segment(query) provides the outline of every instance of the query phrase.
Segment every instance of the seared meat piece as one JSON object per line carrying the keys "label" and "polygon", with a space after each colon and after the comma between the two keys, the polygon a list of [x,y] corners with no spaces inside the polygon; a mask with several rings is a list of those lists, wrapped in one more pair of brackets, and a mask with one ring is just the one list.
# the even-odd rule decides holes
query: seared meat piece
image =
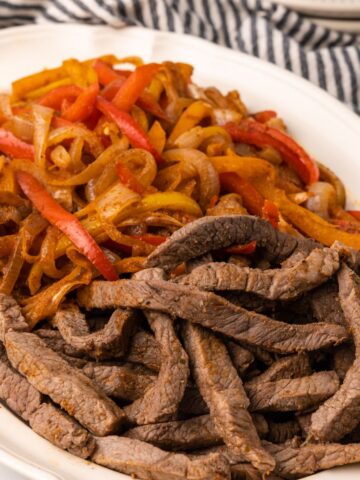
{"label": "seared meat piece", "polygon": [[129,401],[133,401],[143,396],[145,392],[157,379],[156,375],[151,371],[139,365],[128,364],[120,365],[110,365],[87,362],[83,370],[86,376],[92,379],[108,396]]}
{"label": "seared meat piece", "polygon": [[189,374],[188,357],[176,335],[172,319],[167,315],[157,312],[146,312],[145,314],[154,333],[157,341],[161,348],[161,367],[156,381],[147,390],[143,396],[130,405],[125,408],[125,412],[129,420],[140,425],[162,421],[166,421],[172,419],[176,413],[180,402],[183,397]]}
{"label": "seared meat piece", "polygon": [[291,325],[271,319],[263,315],[248,311],[232,304],[212,293],[200,291],[196,287],[184,286],[162,281],[151,281],[120,280],[112,282],[95,281],[88,287],[81,289],[78,294],[78,302],[87,309],[94,308],[107,308],[113,306],[119,307],[123,306],[156,310],[194,322],[247,344],[260,346],[265,349],[280,353],[290,353],[307,350],[315,350],[343,342],[348,336],[346,329],[338,325],[320,323],[301,325]]}
{"label": "seared meat piece", "polygon": [[248,385],[260,384],[266,382],[274,381],[284,379],[291,379],[311,375],[312,371],[310,364],[308,355],[305,353],[300,353],[300,354],[283,357],[273,363],[266,371],[247,382]]}
{"label": "seared meat piece", "polygon": [[74,455],[84,458],[88,458],[93,452],[95,448],[95,443],[94,438],[71,417],[61,410],[50,404],[43,403],[31,416],[29,422],[32,429],[37,433],[52,443],[60,448],[68,451]]}
{"label": "seared meat piece", "polygon": [[117,430],[121,424],[125,420],[125,416],[121,409],[113,402],[87,377],[79,370],[71,366],[56,353],[49,349],[43,341],[33,333],[26,333],[10,332],[6,334],[5,345],[8,357],[13,367],[26,377],[35,388],[44,394],[49,395],[52,400],[74,417],[91,432],[99,436],[107,435]]}
{"label": "seared meat piece", "polygon": [[267,436],[267,440],[274,443],[284,443],[296,436],[301,434],[301,428],[297,420],[290,420],[285,422],[280,422],[268,421],[269,428],[269,432]]}
{"label": "seared meat piece", "polygon": [[[231,476],[232,480],[263,480],[262,474],[250,464],[246,463],[239,463],[231,466]],[[282,479],[273,473],[266,477],[266,480],[280,480]]]}
{"label": "seared meat piece", "polygon": [[255,294],[239,291],[223,291],[221,292],[216,292],[223,298],[237,306],[245,308],[248,310],[250,310],[261,313],[264,312],[274,311],[276,304],[276,302],[263,298]]}
{"label": "seared meat piece", "polygon": [[328,371],[316,373],[310,376],[292,379],[284,379],[271,382],[254,383],[245,383],[245,389],[250,400],[250,411],[276,411],[280,412],[293,411],[301,411],[315,406],[332,396],[339,389],[339,381],[335,372]]}
{"label": "seared meat piece", "polygon": [[154,336],[142,330],[140,330],[131,338],[128,352],[126,354],[125,359],[130,362],[142,364],[148,368],[157,372],[160,370],[161,360],[161,353],[160,346],[154,337]]}
{"label": "seared meat piece", "polygon": [[96,439],[97,447],[92,457],[94,462],[104,466],[135,477],[144,480],[221,480],[230,479],[230,470],[228,462],[220,455],[215,453],[204,458],[191,459],[182,454],[166,452],[154,446],[141,441],[129,438],[112,436]]}
{"label": "seared meat piece", "polygon": [[353,364],[355,359],[355,349],[353,344],[346,343],[337,347],[334,352],[333,361],[333,368],[336,372],[340,380],[343,381],[347,373]]}
{"label": "seared meat piece", "polygon": [[3,342],[5,337],[5,334],[9,331],[29,331],[29,326],[21,312],[20,306],[17,303],[14,298],[6,294],[0,293],[0,341]]}
{"label": "seared meat piece", "polygon": [[265,250],[266,255],[271,261],[280,262],[290,256],[298,245],[298,240],[294,237],[283,233],[273,228],[270,223],[257,217],[242,215],[228,215],[216,217],[203,217],[186,225],[175,232],[170,238],[149,255],[147,263],[148,267],[160,267],[167,271],[171,270],[179,264],[209,252],[235,244],[246,244],[254,240],[257,242],[257,247]]}
{"label": "seared meat piece", "polygon": [[312,310],[312,312],[316,319],[321,322],[336,323],[340,325],[345,325],[344,315],[340,303],[338,293],[338,287],[334,283],[329,282],[316,289],[310,294],[310,303]]}
{"label": "seared meat piece", "polygon": [[186,388],[182,399],[179,405],[179,419],[190,417],[188,416],[197,416],[207,414],[209,411],[208,407],[200,393],[196,385],[189,383]]}
{"label": "seared meat piece", "polygon": [[261,446],[259,438],[251,417],[247,410],[249,402],[240,379],[232,363],[225,346],[215,335],[199,326],[188,323],[184,325],[184,338],[186,349],[189,355],[192,372],[201,394],[209,408],[211,417],[217,432],[223,439],[226,445],[236,454],[242,455],[257,468],[267,474],[274,469],[273,459],[265,452]]}
{"label": "seared meat piece", "polygon": [[31,415],[38,409],[42,402],[42,395],[22,376],[15,370],[13,368],[8,360],[4,349],[0,343],[0,397],[9,407],[13,411],[19,416],[25,420],[28,421]]}
{"label": "seared meat piece", "polygon": [[199,257],[194,258],[186,262],[186,273],[191,273],[193,270],[202,265],[212,262],[213,260],[211,253],[207,253],[207,254],[202,255]]}
{"label": "seared meat piece", "polygon": [[69,357],[73,357],[90,360],[90,357],[80,352],[65,341],[58,330],[54,330],[46,329],[42,328],[42,329],[32,331],[43,340],[49,348],[60,354],[63,354]]}
{"label": "seared meat piece", "polygon": [[319,471],[329,469],[338,466],[360,462],[360,444],[351,444],[345,445],[333,443],[323,444],[309,444],[300,447],[296,447],[289,445],[277,445],[266,442],[264,444],[266,448],[276,459],[276,466],[275,473],[286,479],[292,479],[301,478],[312,474]]}
{"label": "seared meat piece", "polygon": [[359,422],[360,416],[360,307],[360,288],[358,276],[344,264],[341,269],[338,275],[339,287],[339,297],[346,321],[352,334],[355,345],[355,354],[356,358],[353,364],[346,373],[343,383],[337,393],[320,407],[317,411],[312,414],[311,421],[311,425],[308,438],[323,441],[337,441],[353,430]]}
{"label": "seared meat piece", "polygon": [[246,267],[242,267],[229,263],[210,263],[195,268],[190,274],[180,278],[179,282],[185,285],[194,285],[198,288],[209,291],[235,290],[249,292],[271,300],[287,300],[295,298],[302,294],[323,283],[339,269],[340,264],[338,252],[334,249],[328,248],[316,248],[306,258],[289,268],[263,270]]}
{"label": "seared meat piece", "polygon": [[244,375],[249,366],[254,362],[254,355],[250,351],[239,345],[234,342],[229,341],[227,344],[228,351],[234,366],[240,376]]}
{"label": "seared meat piece", "polygon": [[77,350],[94,358],[100,359],[111,358],[115,355],[124,355],[128,345],[130,335],[134,327],[135,316],[132,311],[119,309],[115,310],[106,324],[103,329],[90,333],[85,317],[76,305],[73,304],[60,307],[56,313],[53,320],[65,341]]}

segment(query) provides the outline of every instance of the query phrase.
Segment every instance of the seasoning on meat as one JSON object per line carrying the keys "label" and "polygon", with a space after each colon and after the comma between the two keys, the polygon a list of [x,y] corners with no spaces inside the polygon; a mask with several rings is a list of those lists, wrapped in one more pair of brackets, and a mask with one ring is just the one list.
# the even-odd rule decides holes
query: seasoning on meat
{"label": "seasoning on meat", "polygon": [[301,434],[301,427],[298,421],[296,419],[290,420],[282,422],[268,421],[269,428],[269,432],[267,436],[267,440],[273,443],[284,443],[296,436]]}
{"label": "seasoning on meat", "polygon": [[340,325],[345,325],[344,315],[340,303],[338,293],[338,288],[336,284],[332,282],[328,282],[313,291],[310,295],[310,303],[314,317],[320,322],[336,323]]}
{"label": "seasoning on meat", "polygon": [[125,360],[130,362],[142,364],[148,368],[157,372],[160,370],[161,360],[160,344],[155,340],[154,336],[143,330],[139,330],[141,331],[136,332],[130,340],[130,344],[129,349],[125,356]]}
{"label": "seasoning on meat", "polygon": [[50,396],[52,400],[73,416],[92,433],[99,436],[107,435],[116,431],[125,420],[125,416],[121,409],[96,387],[94,383],[79,370],[71,366],[57,354],[47,347],[45,343],[34,334],[28,333],[9,332],[6,336],[5,345],[8,357],[13,367],[26,377],[31,384],[42,393]]}
{"label": "seasoning on meat", "polygon": [[261,446],[259,438],[251,417],[247,410],[249,402],[240,379],[232,364],[226,348],[215,335],[199,326],[188,323],[184,327],[184,339],[186,349],[189,355],[192,372],[199,389],[209,408],[211,417],[217,432],[223,439],[226,445],[236,454],[242,455],[257,468],[265,473],[270,473],[274,468],[273,459],[265,452]]}
{"label": "seasoning on meat", "polygon": [[3,342],[5,338],[5,334],[9,331],[29,331],[29,326],[21,312],[20,306],[16,302],[13,297],[2,293],[0,293],[0,341]]}
{"label": "seasoning on meat", "polygon": [[234,342],[229,341],[227,344],[228,351],[231,358],[233,364],[237,371],[240,376],[244,375],[248,368],[254,361],[254,355],[250,351]]}
{"label": "seasoning on meat", "polygon": [[274,381],[284,379],[291,379],[311,375],[312,371],[308,355],[305,353],[300,353],[300,354],[283,357],[277,360],[266,370],[261,374],[251,379],[246,385],[251,385]]}

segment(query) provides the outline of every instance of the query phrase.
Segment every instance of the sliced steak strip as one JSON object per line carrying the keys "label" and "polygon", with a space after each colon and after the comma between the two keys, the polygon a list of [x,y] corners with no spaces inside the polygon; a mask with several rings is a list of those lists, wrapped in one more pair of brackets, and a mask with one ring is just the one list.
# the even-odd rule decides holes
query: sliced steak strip
{"label": "sliced steak strip", "polygon": [[340,303],[337,285],[331,282],[327,282],[327,283],[314,290],[310,295],[310,304],[313,315],[317,320],[321,322],[325,321],[329,323],[336,323],[340,325],[345,325],[344,315]]}
{"label": "sliced steak strip", "polygon": [[116,431],[124,420],[125,416],[121,409],[96,387],[94,383],[79,370],[71,366],[56,353],[47,347],[45,343],[34,334],[10,332],[6,334],[5,345],[8,357],[13,367],[26,377],[35,388],[48,396],[93,433],[99,436],[106,435]]}
{"label": "sliced steak strip", "polygon": [[8,406],[12,411],[25,420],[28,421],[30,417],[40,406],[42,402],[42,395],[22,376],[15,370],[13,368],[7,358],[3,348],[0,344],[0,397]]}
{"label": "sliced steak strip", "polygon": [[200,291],[194,287],[179,285],[168,282],[154,280],[150,282],[131,280],[119,280],[114,282],[94,281],[91,285],[80,290],[78,294],[78,302],[87,309],[96,308],[104,308],[125,306],[129,307],[156,310],[194,322],[247,344],[260,346],[265,349],[280,353],[291,353],[308,350],[315,350],[343,342],[348,336],[346,329],[338,325],[320,323],[301,325],[291,325],[271,319],[263,315],[248,311],[232,304],[212,293]]}
{"label": "sliced steak strip", "polygon": [[119,356],[124,355],[128,345],[129,338],[134,326],[135,317],[132,311],[119,309],[115,310],[106,324],[104,328],[93,333],[89,333],[88,325],[84,316],[76,305],[72,304],[70,305],[62,306],[56,313],[53,320],[58,329],[65,341],[75,349],[94,358],[101,359],[111,358],[115,355]]}
{"label": "sliced steak strip", "polygon": [[129,349],[125,356],[125,358],[128,362],[139,363],[156,372],[160,371],[161,361],[161,353],[160,346],[154,337],[154,336],[142,330],[141,330],[134,334],[130,341]]}
{"label": "sliced steak strip", "polygon": [[298,448],[288,445],[276,445],[266,442],[266,449],[276,458],[276,466],[275,473],[287,479],[295,479],[314,474],[319,471],[329,469],[338,466],[360,462],[360,444],[351,444],[345,445],[333,443],[323,444],[309,444]]}
{"label": "sliced steak strip", "polygon": [[240,376],[244,375],[246,371],[249,367],[254,361],[254,355],[248,350],[235,343],[230,341],[231,342],[227,342],[227,348],[234,366]]}
{"label": "sliced steak strip", "polygon": [[302,430],[297,420],[290,420],[288,421],[279,423],[279,422],[268,421],[269,427],[269,432],[267,438],[270,442],[275,443],[284,443],[296,436],[301,434]]}
{"label": "sliced steak strip", "polygon": [[173,419],[178,409],[179,404],[184,394],[189,374],[188,357],[176,335],[172,319],[167,315],[157,312],[146,312],[145,314],[154,333],[155,337],[161,348],[161,366],[157,379],[141,398],[125,408],[125,412],[129,420],[137,424],[141,425]]}
{"label": "sliced steak strip", "polygon": [[273,261],[280,262],[290,256],[298,245],[298,240],[294,237],[283,233],[273,228],[270,223],[257,217],[241,215],[230,215],[215,217],[203,217],[186,225],[175,232],[168,240],[158,247],[149,255],[147,263],[148,267],[160,267],[167,271],[171,270],[179,264],[200,256],[208,252],[229,246],[233,244],[246,244],[254,240],[257,242],[257,247],[264,249],[267,257]]}
{"label": "sliced steak strip", "polygon": [[200,393],[196,385],[189,383],[186,388],[182,399],[179,405],[179,419],[202,415],[209,413],[208,407]]}
{"label": "sliced steak strip", "polygon": [[301,411],[316,406],[333,395],[339,389],[339,381],[335,372],[329,371],[324,372],[319,372],[309,376],[299,378],[278,380],[273,382],[267,382],[251,384],[251,382],[245,384],[245,389],[250,400],[250,411],[272,411],[276,412],[297,411]]}
{"label": "sliced steak strip", "polygon": [[[250,464],[246,463],[240,463],[231,466],[231,476],[232,480],[263,480],[262,474]],[[273,473],[266,477],[266,480],[280,480],[282,479]]]}
{"label": "sliced steak strip", "polygon": [[360,414],[360,305],[360,290],[359,279],[355,273],[344,264],[341,269],[338,275],[339,287],[339,296],[342,308],[344,312],[345,320],[348,325],[354,340],[356,352],[355,351],[356,359],[350,368],[346,373],[343,383],[337,393],[320,407],[317,411],[312,414],[308,438],[323,441],[337,441],[353,430],[359,422]]}
{"label": "sliced steak strip", "polygon": [[257,468],[267,474],[274,469],[273,459],[261,447],[260,440],[250,415],[247,410],[249,402],[240,379],[232,363],[225,346],[215,335],[199,326],[188,323],[184,325],[184,338],[186,349],[189,355],[192,372],[201,394],[209,408],[211,417],[217,432],[223,439],[226,445],[236,454],[242,455]]}
{"label": "sliced steak strip", "polygon": [[31,416],[29,422],[32,429],[37,433],[58,447],[84,459],[88,458],[93,452],[95,448],[95,442],[93,437],[72,418],[62,411],[50,404],[43,403]]}
{"label": "sliced steak strip", "polygon": [[67,356],[85,359],[90,360],[90,357],[80,352],[65,341],[58,330],[44,329],[45,328],[32,331],[43,340],[49,348],[60,354],[63,354]]}
{"label": "sliced steak strip", "polygon": [[143,396],[145,392],[157,379],[156,375],[151,371],[139,365],[126,364],[122,365],[105,365],[92,362],[88,362],[83,369],[84,374],[93,380],[108,396],[127,401],[134,401]]}
{"label": "sliced steak strip", "polygon": [[189,458],[183,454],[166,452],[154,446],[141,441],[129,438],[112,436],[107,437],[96,439],[97,447],[92,457],[94,462],[117,471],[130,475],[143,480],[221,480],[230,479],[230,470],[229,465],[221,455],[215,454],[194,460]]}
{"label": "sliced steak strip", "polygon": [[347,373],[353,364],[355,359],[355,349],[353,344],[347,343],[340,346],[336,347],[333,358],[333,368],[336,372],[341,382],[344,380]]}
{"label": "sliced steak strip", "polygon": [[14,298],[6,294],[0,293],[0,341],[4,343],[5,335],[8,331],[29,331],[29,326],[21,312],[20,306],[17,303]]}
{"label": "sliced steak strip", "polygon": [[260,384],[266,382],[274,381],[284,379],[291,379],[311,375],[312,371],[308,355],[305,353],[300,353],[300,354],[283,357],[276,361],[266,370],[261,374],[251,379],[247,384],[249,385]]}
{"label": "sliced steak strip", "polygon": [[338,270],[340,265],[339,254],[335,249],[327,248],[317,248],[312,251],[309,256],[299,262],[292,267],[286,268],[263,270],[246,267],[239,267],[233,264],[224,262],[210,263],[195,268],[190,274],[179,279],[180,283],[187,285],[194,285],[201,289],[209,291],[237,290],[252,293],[271,300],[287,300],[292,299],[322,284]]}
{"label": "sliced steak strip", "polygon": [[217,293],[223,298],[237,306],[245,308],[248,310],[250,310],[261,313],[265,312],[274,311],[276,304],[276,302],[257,296],[256,294],[239,291],[223,291]]}

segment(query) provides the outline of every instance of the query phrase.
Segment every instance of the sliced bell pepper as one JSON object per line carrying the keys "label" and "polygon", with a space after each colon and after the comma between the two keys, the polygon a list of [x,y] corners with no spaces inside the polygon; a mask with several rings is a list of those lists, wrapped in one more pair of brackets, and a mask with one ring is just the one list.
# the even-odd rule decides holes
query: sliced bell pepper
{"label": "sliced bell pepper", "polygon": [[224,126],[230,134],[233,140],[254,145],[261,148],[266,147],[272,147],[280,153],[284,161],[296,171],[301,179],[307,184],[318,181],[319,177],[319,170],[316,164],[298,143],[286,134],[276,129],[255,121],[248,120],[244,120],[239,124],[229,123]]}
{"label": "sliced bell pepper", "polygon": [[219,195],[213,195],[210,200],[208,208],[214,208],[217,203],[218,203],[219,199]]}
{"label": "sliced bell pepper", "polygon": [[236,255],[244,255],[251,254],[255,252],[257,246],[256,241],[251,241],[250,243],[242,245],[235,245],[228,247],[223,250],[227,253],[228,253]]}
{"label": "sliced bell pepper", "polygon": [[113,81],[119,78],[119,76],[113,69],[113,68],[104,62],[98,59],[93,63],[93,67],[96,72],[98,76],[98,80],[101,85],[107,85]]}
{"label": "sliced bell pepper", "polygon": [[0,128],[0,151],[6,155],[13,158],[21,158],[30,160],[34,160],[34,146],[23,141],[18,138],[11,132],[3,128]]}
{"label": "sliced bell pepper", "polygon": [[126,112],[117,109],[114,105],[98,95],[96,103],[96,107],[108,118],[117,124],[122,133],[127,136],[133,147],[145,149],[153,155],[157,163],[159,164],[163,163],[161,156],[157,150],[153,146],[150,142],[147,136],[135,120]]}
{"label": "sliced bell pepper", "polygon": [[275,203],[265,198],[264,203],[264,204],[262,208],[262,218],[266,219],[267,220],[272,224],[274,228],[277,228],[279,224],[279,210]]}
{"label": "sliced bell pepper", "polygon": [[94,83],[82,91],[71,106],[66,110],[62,116],[67,120],[73,122],[77,122],[82,121],[89,117],[93,111],[98,93],[99,93],[99,87],[98,83]]}
{"label": "sliced bell pepper", "polygon": [[106,279],[111,281],[117,279],[117,273],[113,266],[93,238],[76,217],[61,207],[45,189],[31,174],[19,170],[16,174],[17,181],[25,194],[31,201],[42,216],[66,235],[76,247],[79,250],[89,259]]}
{"label": "sliced bell pepper", "polygon": [[79,96],[83,89],[76,85],[64,85],[66,86],[61,86],[45,94],[44,96],[37,100],[37,103],[54,109],[60,111],[62,105],[64,100],[72,101]]}
{"label": "sliced bell pepper", "polygon": [[347,212],[353,216],[356,220],[360,221],[360,211],[358,210],[348,210]]}
{"label": "sliced bell pepper", "polygon": [[135,176],[131,171],[124,163],[120,162],[118,162],[116,166],[116,171],[119,178],[122,183],[131,190],[132,190],[140,195],[144,193],[145,189],[143,185],[137,180]]}
{"label": "sliced bell pepper", "polygon": [[219,175],[221,186],[224,190],[230,193],[235,193],[239,194],[242,198],[245,207],[250,214],[260,216],[262,215],[262,211],[264,204],[264,199],[262,195],[248,182],[242,178],[235,172],[226,172]]}
{"label": "sliced bell pepper", "polygon": [[142,235],[136,236],[132,236],[132,237],[142,241],[149,244],[156,246],[158,246],[165,242],[168,238],[168,237],[162,235],[148,234],[144,234]]}
{"label": "sliced bell pepper", "polygon": [[275,111],[269,110],[265,110],[263,111],[258,112],[254,114],[253,113],[253,117],[257,122],[264,123],[265,123],[273,118],[276,118],[277,114]]}
{"label": "sliced bell pepper", "polygon": [[120,110],[127,111],[133,106],[160,68],[160,64],[150,63],[136,68],[136,69],[126,80],[122,86],[121,86],[113,100],[114,105]]}

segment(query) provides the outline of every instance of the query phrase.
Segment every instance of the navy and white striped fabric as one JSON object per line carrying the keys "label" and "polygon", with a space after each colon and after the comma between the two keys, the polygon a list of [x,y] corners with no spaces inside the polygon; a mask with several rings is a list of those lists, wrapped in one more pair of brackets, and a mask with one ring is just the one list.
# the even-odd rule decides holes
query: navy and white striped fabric
{"label": "navy and white striped fabric", "polygon": [[117,28],[127,25],[139,25],[160,30],[193,34],[222,45],[248,53],[277,64],[306,78],[323,88],[360,114],[360,36],[337,32],[317,26],[295,12],[287,9],[268,0],[0,0],[0,28],[25,24],[53,22],[57,23],[76,22],[91,24],[106,24]]}

